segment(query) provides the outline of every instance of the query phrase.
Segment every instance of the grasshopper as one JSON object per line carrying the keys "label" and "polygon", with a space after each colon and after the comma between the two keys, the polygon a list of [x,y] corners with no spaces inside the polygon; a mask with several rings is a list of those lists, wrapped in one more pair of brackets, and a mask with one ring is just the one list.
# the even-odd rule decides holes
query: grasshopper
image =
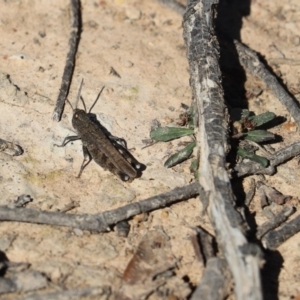
{"label": "grasshopper", "polygon": [[101,94],[103,87],[90,109],[88,113],[84,110],[76,108],[80,99],[81,99],[85,109],[85,105],[80,95],[83,84],[83,80],[82,80],[77,97],[75,109],[74,110],[71,104],[67,99],[73,111],[72,124],[78,135],[74,136],[69,136],[65,138],[62,144],[56,146],[63,147],[70,142],[81,139],[82,143],[84,158],[77,178],[80,177],[85,167],[89,164],[92,159],[103,168],[108,170],[119,177],[121,180],[126,181],[132,180],[140,175],[142,170],[143,165],[141,164],[131,155],[122,139],[112,136],[108,132],[97,120],[91,112]]}

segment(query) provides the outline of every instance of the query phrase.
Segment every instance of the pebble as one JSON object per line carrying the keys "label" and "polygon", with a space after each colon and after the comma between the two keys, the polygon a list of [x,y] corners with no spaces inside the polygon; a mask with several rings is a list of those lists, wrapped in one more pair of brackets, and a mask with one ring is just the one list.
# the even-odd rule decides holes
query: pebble
{"label": "pebble", "polygon": [[124,67],[131,68],[134,64],[130,61],[124,61],[123,64]]}
{"label": "pebble", "polygon": [[126,17],[131,20],[136,20],[140,19],[141,15],[141,11],[139,9],[132,7],[128,7],[126,10]]}
{"label": "pebble", "polygon": [[298,36],[292,36],[291,39],[291,43],[292,41],[293,45],[298,46],[300,45],[300,37]]}

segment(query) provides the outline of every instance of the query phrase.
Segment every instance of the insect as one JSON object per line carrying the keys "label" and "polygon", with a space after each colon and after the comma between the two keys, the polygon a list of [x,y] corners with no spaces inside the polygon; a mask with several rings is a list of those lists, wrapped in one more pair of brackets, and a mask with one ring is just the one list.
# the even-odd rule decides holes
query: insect
{"label": "insect", "polygon": [[91,110],[95,105],[101,93],[104,88],[102,88],[95,101],[91,107],[88,113],[84,110],[76,108],[80,98],[84,104],[83,100],[80,95],[83,84],[83,80],[82,80],[77,97],[75,109],[74,110],[71,104],[67,99],[73,111],[72,124],[78,135],[74,136],[69,136],[65,138],[62,144],[57,146],[62,147],[69,143],[69,142],[81,139],[82,143],[84,158],[77,178],[80,177],[85,167],[89,164],[92,159],[100,166],[118,176],[122,181],[128,181],[140,176],[143,165],[134,158],[127,149],[126,144],[122,139],[112,136],[99,122],[91,112]]}

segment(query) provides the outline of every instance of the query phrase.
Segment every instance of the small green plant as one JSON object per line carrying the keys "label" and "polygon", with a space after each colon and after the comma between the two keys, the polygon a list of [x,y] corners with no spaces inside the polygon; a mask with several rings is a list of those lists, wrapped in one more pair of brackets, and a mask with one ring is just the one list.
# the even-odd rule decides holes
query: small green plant
{"label": "small green plant", "polygon": [[248,110],[243,110],[241,116],[240,120],[233,123],[233,133],[232,138],[238,140],[237,155],[242,158],[246,158],[256,162],[260,164],[264,167],[268,167],[269,163],[268,159],[264,157],[255,154],[256,149],[252,149],[246,146],[245,147],[246,143],[241,143],[240,140],[251,141],[258,144],[267,142],[271,141],[275,139],[275,135],[267,130],[257,129],[259,127],[271,121],[277,117],[274,113],[270,112],[263,113],[258,115],[254,115],[254,113]]}
{"label": "small green plant", "polygon": [[[255,151],[260,147],[255,148],[247,146],[247,141],[255,144],[264,143],[275,139],[275,135],[267,130],[259,129],[259,127],[273,120],[276,116],[273,112],[268,112],[257,115],[248,110],[243,110],[239,120],[233,122],[231,139],[236,145],[236,154],[240,157],[249,159],[258,163],[265,167],[269,165],[268,158],[255,154]],[[159,127],[151,130],[150,135],[151,139],[155,141],[161,141],[165,142],[180,138],[184,136],[193,136],[194,132],[194,125],[193,121],[194,113],[192,107],[186,107],[186,111],[180,115],[180,119],[177,123],[178,127]],[[164,166],[168,168],[172,167],[188,159],[192,155],[194,147],[196,146],[196,141],[192,141],[183,148],[171,156],[165,161]],[[191,162],[190,168],[191,172],[197,177],[198,164],[198,160],[196,159]]]}
{"label": "small green plant", "polygon": [[[169,141],[186,136],[193,136],[194,130],[193,115],[194,115],[192,107],[187,107],[184,113],[180,114],[179,119],[177,123],[178,127],[159,127],[150,131],[150,136],[152,140],[157,141],[161,141],[165,142]],[[177,152],[167,159],[163,166],[168,168],[172,167],[188,159],[191,155],[195,146],[197,142],[193,141],[188,144],[182,149]],[[181,127],[186,126],[188,127]]]}

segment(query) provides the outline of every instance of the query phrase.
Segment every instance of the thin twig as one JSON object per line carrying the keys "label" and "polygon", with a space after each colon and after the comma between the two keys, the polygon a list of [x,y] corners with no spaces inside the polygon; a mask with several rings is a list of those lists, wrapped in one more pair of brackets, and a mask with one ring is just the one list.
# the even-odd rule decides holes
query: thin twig
{"label": "thin twig", "polygon": [[48,283],[46,276],[39,272],[34,270],[26,270],[26,271],[14,273],[10,276],[6,277],[0,277],[0,294],[27,292],[36,290],[41,289],[47,287]]}
{"label": "thin twig", "polygon": [[200,227],[196,227],[195,230],[197,234],[192,238],[192,242],[194,250],[196,255],[199,260],[202,260],[203,265],[205,265],[208,260],[209,259],[215,256],[215,249],[213,248],[213,244],[214,238],[210,234]]}
{"label": "thin twig", "polygon": [[264,223],[260,226],[258,227],[256,235],[257,239],[259,240],[267,233],[271,230],[276,228],[284,222],[295,212],[295,208],[292,206],[285,206],[280,212],[273,217],[273,219]]}
{"label": "thin twig", "polygon": [[68,290],[61,291],[43,294],[37,294],[27,295],[16,300],[54,300],[58,299],[61,300],[82,299],[83,297],[87,299],[87,297],[91,298],[96,299],[95,296],[97,296],[99,300],[100,298],[98,297],[105,295],[106,295],[107,300],[108,299],[111,293],[110,287],[105,286],[101,287],[89,287],[80,289]]}
{"label": "thin twig", "polygon": [[232,277],[229,270],[227,262],[224,258],[215,257],[215,250],[213,247],[213,237],[203,229],[200,227],[195,228],[197,235],[193,236],[191,240],[192,242],[195,253],[198,260],[202,261],[206,268],[205,269],[201,280],[194,292],[190,300],[202,299],[217,300],[222,300],[227,297],[230,291],[231,281]]}
{"label": "thin twig", "polygon": [[262,174],[271,175],[275,173],[275,167],[285,162],[294,157],[298,156],[300,153],[300,142],[296,142],[274,153],[267,158],[270,160],[270,166],[266,168],[262,167],[260,164],[250,161],[252,162],[243,162],[239,164],[234,167],[235,174],[234,175],[238,177],[241,177],[246,175],[255,174]]}
{"label": "thin twig", "polygon": [[67,214],[59,212],[50,212],[25,208],[11,208],[7,206],[0,206],[0,221],[12,221],[45,224],[57,226],[65,226],[75,228],[79,228],[83,230],[88,230],[98,232],[105,232],[109,231],[111,226],[121,221],[126,220],[140,213],[152,211],[195,196],[199,194],[199,183],[195,182],[187,186],[174,189],[166,193],[161,194],[136,203],[129,204],[119,208],[101,213],[92,215],[90,214]]}
{"label": "thin twig", "polygon": [[245,205],[248,206],[249,206],[251,202],[254,197],[256,189],[256,186],[255,181],[252,177],[250,180],[249,189],[246,193],[245,200]]}
{"label": "thin twig", "polygon": [[53,114],[53,120],[60,121],[68,94],[71,82],[75,64],[75,58],[80,38],[81,18],[80,0],[71,0],[71,28],[69,42],[69,51],[67,55],[64,71],[61,84],[60,91],[56,104]]}
{"label": "thin twig", "polygon": [[208,259],[203,275],[202,279],[200,283],[197,287],[190,300],[204,299],[215,300],[220,300],[225,299],[228,295],[230,291],[229,286],[230,288],[231,275],[229,271],[227,263],[225,259],[221,259],[217,257],[212,258]]}
{"label": "thin twig", "polygon": [[185,12],[186,8],[184,5],[174,0],[158,0],[158,2],[159,2],[180,14],[181,15],[183,16]]}
{"label": "thin twig", "polygon": [[297,217],[290,221],[286,223],[280,228],[278,230],[274,230],[269,232],[263,237],[262,242],[265,248],[273,250],[277,249],[279,246],[292,236],[299,232],[300,230],[300,215],[297,216]]}
{"label": "thin twig", "polygon": [[286,91],[282,85],[272,73],[268,70],[263,62],[259,58],[256,52],[238,41],[235,40],[234,43],[238,54],[239,60],[242,66],[248,70],[252,75],[256,76],[261,79],[280,101],[283,104],[294,119],[300,129],[300,109],[295,98],[294,98]]}

